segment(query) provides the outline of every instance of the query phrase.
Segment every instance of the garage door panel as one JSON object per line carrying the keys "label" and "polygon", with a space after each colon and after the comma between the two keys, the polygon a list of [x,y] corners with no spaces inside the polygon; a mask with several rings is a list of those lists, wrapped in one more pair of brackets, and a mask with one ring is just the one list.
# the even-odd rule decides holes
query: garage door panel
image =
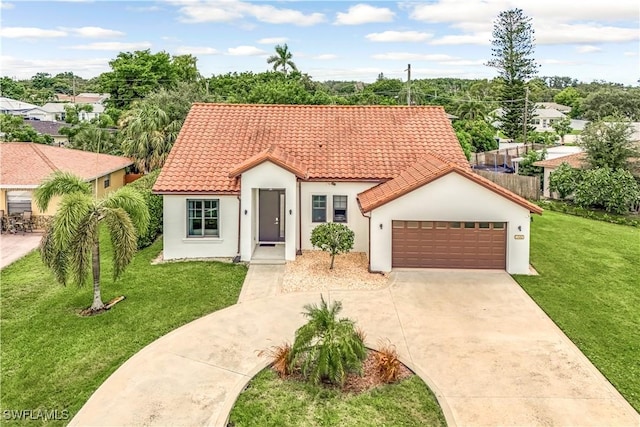
{"label": "garage door panel", "polygon": [[397,267],[448,268],[475,268],[504,269],[506,265],[506,227],[504,223],[428,221],[393,221],[392,228],[392,266]]}

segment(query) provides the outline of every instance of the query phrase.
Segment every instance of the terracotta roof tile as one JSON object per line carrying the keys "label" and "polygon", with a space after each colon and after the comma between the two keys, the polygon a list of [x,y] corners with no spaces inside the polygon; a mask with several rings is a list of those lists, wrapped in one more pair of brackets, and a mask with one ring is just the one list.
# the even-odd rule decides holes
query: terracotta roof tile
{"label": "terracotta roof tile", "polygon": [[474,173],[467,167],[461,167],[457,164],[451,163],[436,155],[429,153],[420,160],[401,173],[396,178],[378,185],[358,194],[357,199],[363,213],[369,212],[416,189],[450,173],[455,172],[496,193],[526,208],[535,213],[542,213],[542,209],[536,205],[483,177]]}
{"label": "terracotta roof tile", "polygon": [[309,180],[388,180],[396,176],[430,151],[466,168],[468,164],[445,112],[441,107],[427,106],[406,107],[394,106],[241,105],[235,104],[209,104],[197,103],[192,107],[154,188],[157,193],[238,193],[240,183],[232,175],[272,147],[277,147],[289,161],[272,154],[272,160],[280,160],[300,173],[304,170]]}
{"label": "terracotta roof tile", "polygon": [[586,153],[582,152],[554,158],[553,159],[538,161],[533,164],[534,166],[551,168],[555,168],[559,166],[563,163],[567,163],[573,168],[579,169],[584,167],[586,164]]}
{"label": "terracotta roof tile", "polygon": [[276,146],[272,146],[253,156],[241,163],[230,172],[229,177],[234,178],[240,175],[244,172],[266,161],[269,161],[278,165],[291,172],[300,178],[307,179],[307,167],[299,160],[285,151]]}
{"label": "terracotta roof tile", "polygon": [[0,144],[0,186],[6,188],[13,186],[37,186],[47,177],[56,170],[60,170],[74,173],[88,181],[115,171],[125,168],[133,163],[129,158],[95,153],[34,143],[9,142]]}

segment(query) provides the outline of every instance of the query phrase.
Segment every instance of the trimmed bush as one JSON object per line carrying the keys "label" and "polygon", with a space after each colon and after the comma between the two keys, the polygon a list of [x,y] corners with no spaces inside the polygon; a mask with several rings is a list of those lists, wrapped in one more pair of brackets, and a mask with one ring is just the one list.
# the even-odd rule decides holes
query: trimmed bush
{"label": "trimmed bush", "polygon": [[580,180],[581,171],[573,168],[567,163],[563,162],[557,169],[550,174],[550,185],[549,187],[552,192],[557,192],[562,200],[573,194]]}
{"label": "trimmed bush", "polygon": [[318,248],[331,254],[331,260],[330,269],[333,269],[334,263],[335,255],[342,253],[346,253],[353,249],[355,235],[353,231],[343,224],[335,223],[326,223],[316,226],[312,231],[311,238],[310,240],[313,246]]}
{"label": "trimmed bush", "polygon": [[620,169],[613,171],[608,168],[598,168],[584,171],[581,178],[576,187],[574,200],[577,205],[583,207],[590,207],[601,208],[609,212],[620,214],[624,214],[628,213],[637,205],[640,198],[640,188],[630,172]]}
{"label": "trimmed bush", "polygon": [[128,185],[138,191],[144,198],[148,208],[150,216],[150,221],[146,233],[138,236],[138,248],[141,249],[151,245],[162,231],[163,225],[163,197],[152,193],[152,188],[158,177],[160,170],[156,170],[148,174]]}

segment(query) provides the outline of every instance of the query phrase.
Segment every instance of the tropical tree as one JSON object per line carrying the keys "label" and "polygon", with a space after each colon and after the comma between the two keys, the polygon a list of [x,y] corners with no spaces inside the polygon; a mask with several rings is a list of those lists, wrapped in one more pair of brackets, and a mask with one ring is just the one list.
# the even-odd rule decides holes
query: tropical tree
{"label": "tropical tree", "polygon": [[[536,74],[538,66],[532,56],[534,52],[534,31],[531,24],[531,18],[524,16],[522,9],[511,9],[500,13],[494,24],[492,44],[492,54],[493,58],[486,64],[497,69],[503,84],[501,89],[500,100],[502,115],[500,120],[503,133],[509,138],[516,139],[523,135],[523,128],[527,126],[527,131],[531,130],[532,110],[533,105],[526,105],[527,80],[531,78]],[[525,109],[529,109],[529,113],[525,114]]]}
{"label": "tropical tree", "polygon": [[350,319],[337,317],[342,308],[342,302],[336,301],[329,306],[322,296],[320,306],[313,304],[304,305],[305,311],[303,315],[310,320],[296,331],[294,342],[289,355],[291,368],[301,366],[303,377],[310,378],[313,383],[324,381],[342,385],[348,372],[361,372],[363,362],[366,357],[366,349],[361,334],[356,330],[354,322]]}
{"label": "tropical tree", "polygon": [[553,122],[551,125],[557,135],[561,137],[561,142],[564,143],[564,137],[572,131],[571,122],[571,118],[565,117],[561,119]]}
{"label": "tropical tree", "polygon": [[146,173],[162,167],[178,135],[181,125],[179,121],[171,121],[165,111],[157,105],[145,103],[134,104],[134,108],[126,113],[120,122],[122,143],[122,149],[125,155],[131,157],[140,171]]}
{"label": "tropical tree", "polygon": [[292,70],[297,71],[297,68],[295,64],[292,60],[292,54],[289,50],[286,43],[282,45],[276,45],[275,48],[276,54],[271,56],[267,60],[267,64],[273,64],[273,70],[277,71],[279,67],[284,74],[288,73],[287,66],[289,66]]}
{"label": "tropical tree", "polygon": [[61,196],[59,206],[50,226],[43,237],[40,246],[41,257],[45,265],[50,268],[59,282],[64,285],[71,279],[80,285],[84,285],[91,269],[93,280],[93,301],[89,309],[92,313],[105,308],[101,297],[100,276],[100,224],[104,222],[109,232],[113,246],[113,268],[114,280],[118,278],[133,258],[137,247],[137,234],[145,232],[149,219],[149,214],[143,197],[135,189],[124,187],[100,199],[93,197],[92,186],[73,174],[57,171],[37,188],[33,194],[40,211],[46,211],[52,199],[57,196]]}
{"label": "tropical tree", "polygon": [[349,252],[353,248],[355,235],[353,231],[343,224],[331,222],[318,225],[312,231],[310,240],[313,246],[330,253],[331,257],[330,269],[334,269],[334,261],[337,254]]}
{"label": "tropical tree", "polygon": [[114,134],[110,131],[100,127],[95,124],[84,124],[76,128],[77,132],[70,136],[70,147],[72,148],[99,153],[115,155],[120,155],[122,154],[120,146],[117,143]]}
{"label": "tropical tree", "polygon": [[638,154],[631,137],[632,135],[632,129],[629,121],[621,118],[618,118],[611,122],[599,121],[587,124],[581,135],[580,141],[580,145],[585,149],[587,160],[591,168],[609,168],[613,170],[620,169],[624,169],[629,170],[631,166],[629,159],[637,156]]}

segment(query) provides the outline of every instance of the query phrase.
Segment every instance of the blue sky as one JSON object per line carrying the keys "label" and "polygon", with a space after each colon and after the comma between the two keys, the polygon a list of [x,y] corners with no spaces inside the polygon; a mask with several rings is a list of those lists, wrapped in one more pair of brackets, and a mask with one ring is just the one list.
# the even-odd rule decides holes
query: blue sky
{"label": "blue sky", "polygon": [[148,49],[178,54],[190,53],[196,55],[201,73],[206,76],[234,71],[266,71],[266,58],[278,43],[287,43],[299,68],[317,80],[360,80],[371,83],[381,71],[388,77],[406,78],[407,63],[412,63],[412,78],[450,77],[465,78],[493,78],[497,72],[483,65],[490,57],[492,22],[500,11],[518,6],[532,19],[536,35],[536,59],[541,66],[539,76],[570,76],[585,81],[604,80],[636,85],[640,75],[640,6],[637,0],[537,0],[523,1],[501,0],[437,0],[418,2],[258,1],[220,0],[112,1],[0,1],[1,74],[25,79],[39,72],[71,71],[88,79],[110,69],[107,63],[121,51]]}

